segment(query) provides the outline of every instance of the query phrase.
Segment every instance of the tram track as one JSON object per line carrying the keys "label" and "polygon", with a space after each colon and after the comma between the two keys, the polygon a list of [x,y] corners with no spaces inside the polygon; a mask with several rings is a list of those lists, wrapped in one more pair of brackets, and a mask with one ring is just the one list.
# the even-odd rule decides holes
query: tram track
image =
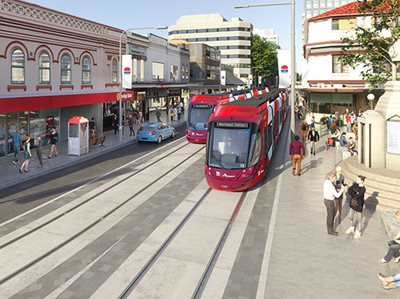
{"label": "tram track", "polygon": [[169,244],[170,244],[175,237],[184,226],[201,204],[208,195],[212,189],[208,188],[196,203],[190,210],[183,218],[175,228],[164,241],[158,249],[150,258],[147,262],[142,268],[135,276],[124,290],[117,298],[122,299],[128,298],[133,289],[139,284],[141,280],[161,255]]}
{"label": "tram track", "polygon": [[[185,144],[179,147],[175,150],[165,155],[151,163],[140,169],[135,171],[131,174],[115,183],[106,189],[102,190],[98,192],[81,202],[75,205],[64,211],[63,211],[51,218],[29,230],[1,244],[0,245],[0,249],[4,248],[21,239],[44,227],[48,225],[66,215],[84,205],[88,203],[97,197],[107,192],[116,187],[147,169],[151,167],[172,155],[181,149],[189,145],[189,143],[185,143]],[[93,182],[98,180],[96,178]],[[201,150],[205,147],[203,147],[199,150]]]}
{"label": "tram track", "polygon": [[206,268],[203,273],[193,294],[191,298],[196,299],[200,298],[211,274],[215,266],[216,262],[225,243],[228,237],[234,222],[247,195],[247,192],[243,192],[235,207],[229,220],[223,232],[211,257],[210,258]]}
{"label": "tram track", "polygon": [[[94,227],[103,220],[108,217],[145,191],[179,167],[184,163],[196,155],[205,148],[202,147],[183,159],[173,167],[151,182],[117,205],[106,213],[100,216],[93,222],[69,237],[65,240],[27,263],[26,264],[0,279],[0,285],[1,285],[10,280],[44,259],[62,248],[86,232]],[[40,225],[11,240],[6,243],[2,244],[0,248],[4,248],[27,236],[59,219],[67,214],[100,195],[119,185],[129,179],[146,169],[154,165],[158,162],[176,153],[181,149],[189,145],[190,144],[185,144],[175,150],[132,174],[112,185],[112,187],[97,193],[83,202],[52,218]]]}
{"label": "tram track", "polygon": [[[183,228],[205,200],[210,193],[212,189],[208,188],[196,203],[171,232],[168,236],[133,278],[122,292],[117,298],[122,299],[130,298],[131,293],[135,289],[161,256],[166,249]],[[226,225],[221,234],[205,268],[199,280],[191,298],[200,298],[203,291],[207,283],[209,277],[214,268],[214,267],[222,249],[228,237],[232,227],[245,199],[248,192],[243,192],[237,202]]]}

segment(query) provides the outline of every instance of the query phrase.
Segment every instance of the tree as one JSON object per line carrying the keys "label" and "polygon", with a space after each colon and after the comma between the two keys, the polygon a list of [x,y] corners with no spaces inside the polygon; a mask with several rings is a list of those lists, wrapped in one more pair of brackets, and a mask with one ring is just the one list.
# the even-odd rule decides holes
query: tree
{"label": "tree", "polygon": [[341,38],[345,45],[342,49],[342,58],[344,63],[349,65],[354,68],[356,65],[363,64],[363,69],[360,75],[374,87],[387,82],[395,72],[395,65],[392,60],[389,50],[400,37],[400,8],[400,0],[357,0],[359,7],[359,13],[365,15],[365,20],[371,17],[371,26],[359,26],[354,29],[354,33],[350,37]]}
{"label": "tree", "polygon": [[256,34],[253,36],[251,48],[252,69],[254,74],[257,76],[256,81],[260,77],[274,79],[278,74],[278,70],[277,51],[280,47],[276,43],[267,41],[266,39]]}

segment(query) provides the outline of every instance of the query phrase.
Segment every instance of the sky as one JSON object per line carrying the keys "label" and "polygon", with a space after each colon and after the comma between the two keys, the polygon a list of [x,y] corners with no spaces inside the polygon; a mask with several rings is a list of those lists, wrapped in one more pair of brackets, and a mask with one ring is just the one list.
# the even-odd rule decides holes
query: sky
{"label": "sky", "polygon": [[[93,21],[114,27],[122,29],[137,27],[169,26],[174,25],[179,17],[184,15],[218,13],[222,14],[228,20],[234,17],[239,17],[244,20],[252,22],[254,28],[263,29],[274,29],[278,35],[281,48],[290,48],[291,19],[291,10],[289,6],[264,7],[241,9],[234,9],[235,6],[249,4],[265,4],[291,2],[291,0],[201,0],[194,1],[188,0],[143,0],[139,1],[131,0],[113,0],[109,1],[89,0],[29,0],[28,2]],[[296,0],[296,58],[297,72],[300,72],[301,63],[302,41],[302,13],[304,9],[304,0]],[[167,30],[157,30],[151,32],[157,35],[167,38]],[[146,35],[149,32],[141,30],[135,33]]]}

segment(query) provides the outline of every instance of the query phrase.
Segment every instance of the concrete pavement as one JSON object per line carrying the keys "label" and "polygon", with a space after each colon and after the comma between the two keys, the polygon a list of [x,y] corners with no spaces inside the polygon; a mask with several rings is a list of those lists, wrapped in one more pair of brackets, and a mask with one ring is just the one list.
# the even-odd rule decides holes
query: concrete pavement
{"label": "concrete pavement", "polygon": [[[96,157],[100,156],[108,151],[112,151],[136,141],[136,137],[129,136],[129,128],[124,126],[124,133],[121,137],[119,134],[115,135],[113,130],[107,131],[103,134],[106,138],[103,146],[98,145],[90,146],[89,153],[81,156],[68,156],[68,142],[62,142],[57,144],[58,156],[50,159],[47,157],[50,150],[50,146],[43,147],[43,166],[41,169],[36,153],[36,149],[31,149],[32,157],[30,161],[29,172],[21,174],[18,171],[23,161],[23,153],[21,152],[19,157],[19,161],[17,165],[13,165],[12,160],[13,154],[0,158],[0,190],[11,186],[20,184],[26,181],[34,179],[40,176],[45,175],[70,166],[79,164],[81,162]],[[185,117],[179,121],[167,122],[174,126],[184,125],[185,121]],[[151,112],[149,121],[156,122],[156,117],[154,112]],[[161,119],[165,122],[165,113],[162,111]],[[135,124],[135,132],[137,132],[139,126]]]}

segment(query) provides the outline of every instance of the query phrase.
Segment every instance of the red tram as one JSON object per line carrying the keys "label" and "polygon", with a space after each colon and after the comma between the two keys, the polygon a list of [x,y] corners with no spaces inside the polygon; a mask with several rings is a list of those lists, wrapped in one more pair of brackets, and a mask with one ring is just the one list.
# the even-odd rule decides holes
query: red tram
{"label": "red tram", "polygon": [[193,96],[189,105],[188,109],[187,126],[186,135],[188,142],[193,143],[205,144],[207,139],[207,124],[210,116],[213,111],[214,107],[230,102],[240,100],[245,100],[250,98],[253,96],[268,92],[268,88],[260,90],[255,89],[253,90],[243,90],[233,91],[232,93],[218,94],[210,94]]}
{"label": "red tram", "polygon": [[215,107],[214,112],[209,119],[206,152],[206,162],[204,167],[205,175],[208,185],[214,189],[230,191],[238,191],[245,190],[259,183],[264,177],[272,156],[274,148],[280,134],[288,109],[288,100],[287,91],[276,91],[246,100],[231,102]]}

